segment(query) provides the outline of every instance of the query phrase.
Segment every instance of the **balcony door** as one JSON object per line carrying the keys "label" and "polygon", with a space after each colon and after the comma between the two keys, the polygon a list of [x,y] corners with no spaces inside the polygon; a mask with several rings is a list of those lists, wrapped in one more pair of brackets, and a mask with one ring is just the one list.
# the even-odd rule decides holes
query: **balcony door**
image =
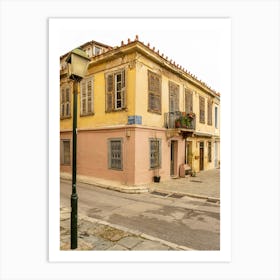
{"label": "balcony door", "polygon": [[175,112],[179,111],[179,85],[176,84],[172,82],[169,82],[169,112]]}
{"label": "balcony door", "polygon": [[177,117],[176,111],[177,113],[179,110],[179,85],[176,84],[172,82],[169,82],[169,108],[170,118],[170,122],[172,125],[173,128]]}

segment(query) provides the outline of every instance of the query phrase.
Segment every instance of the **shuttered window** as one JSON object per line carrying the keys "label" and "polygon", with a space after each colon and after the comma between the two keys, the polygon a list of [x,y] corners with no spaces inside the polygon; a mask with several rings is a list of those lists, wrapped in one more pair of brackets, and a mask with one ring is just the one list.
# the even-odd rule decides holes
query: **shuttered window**
{"label": "shuttered window", "polygon": [[215,128],[218,128],[218,107],[215,106]]}
{"label": "shuttered window", "polygon": [[205,98],[201,96],[199,98],[199,117],[200,123],[205,123]]}
{"label": "shuttered window", "polygon": [[118,110],[121,110],[126,108],[126,85],[125,70],[121,70],[113,73],[110,73],[105,76],[106,82],[106,112],[110,112]]}
{"label": "shuttered window", "polygon": [[186,113],[190,113],[193,112],[193,96],[191,91],[187,89],[185,89],[185,111]]}
{"label": "shuttered window", "polygon": [[65,86],[61,88],[60,95],[60,117],[63,118],[69,118],[71,115],[71,95],[70,86]]}
{"label": "shuttered window", "polygon": [[160,139],[150,139],[150,168],[157,168],[161,166],[161,143]]}
{"label": "shuttered window", "polygon": [[179,111],[179,85],[178,85],[174,83],[169,81],[169,110],[170,112],[174,112]]}
{"label": "shuttered window", "polygon": [[83,116],[89,115],[94,113],[93,108],[93,79],[91,76],[90,78],[84,79],[82,80],[80,90],[81,88],[80,103],[80,115]]}
{"label": "shuttered window", "polygon": [[71,158],[70,149],[70,140],[61,140],[60,150],[60,154],[61,164],[64,165],[70,165]]}
{"label": "shuttered window", "polygon": [[209,98],[208,100],[208,104],[207,108],[208,106],[207,115],[207,123],[208,125],[212,125],[212,102]]}
{"label": "shuttered window", "polygon": [[148,71],[148,110],[149,112],[161,114],[161,77],[158,75],[150,71]]}
{"label": "shuttered window", "polygon": [[108,164],[110,169],[121,170],[122,170],[122,139],[111,139],[109,140],[108,141]]}

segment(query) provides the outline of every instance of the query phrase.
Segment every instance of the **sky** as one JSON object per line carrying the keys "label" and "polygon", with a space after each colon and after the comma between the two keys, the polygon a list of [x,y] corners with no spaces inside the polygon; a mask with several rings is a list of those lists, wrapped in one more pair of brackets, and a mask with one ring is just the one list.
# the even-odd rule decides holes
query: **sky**
{"label": "sky", "polygon": [[183,67],[216,91],[222,94],[227,92],[229,88],[230,66],[230,20],[225,18],[214,19],[194,18],[135,18],[123,19],[111,18],[103,19],[56,19],[60,29],[59,46],[59,55],[62,55],[75,48],[87,42],[92,40],[112,46],[120,46],[122,41],[127,42],[128,38],[133,41],[138,34],[140,41],[146,44],[148,43],[162,54]]}

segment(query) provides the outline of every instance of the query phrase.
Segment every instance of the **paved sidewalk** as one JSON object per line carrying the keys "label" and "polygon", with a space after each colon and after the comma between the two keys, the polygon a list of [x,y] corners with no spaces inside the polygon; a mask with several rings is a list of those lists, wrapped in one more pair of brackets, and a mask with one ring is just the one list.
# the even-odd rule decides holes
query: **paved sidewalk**
{"label": "paved sidewalk", "polygon": [[220,201],[220,169],[214,169],[212,170],[202,171],[197,173],[196,177],[176,178],[163,182],[149,184],[148,188],[150,192],[155,191],[159,191],[169,193],[175,193],[182,194],[198,198],[202,198],[207,199],[214,202],[216,201]]}
{"label": "paved sidewalk", "polygon": [[[146,184],[138,186],[130,186],[122,185],[121,183],[102,179],[85,177],[86,176],[78,176],[77,178],[78,182],[90,184],[95,186],[113,190],[126,193],[143,193],[148,192],[159,191],[164,192],[168,194],[172,194],[174,193],[186,195],[198,198],[208,199],[208,201],[219,202],[220,200],[220,169],[211,169],[213,170],[202,171],[197,173],[196,177],[176,178],[168,180],[163,182]],[[71,176],[63,173],[60,178],[66,180],[71,180]]]}
{"label": "paved sidewalk", "polygon": [[[80,215],[78,223],[78,248],[75,250],[99,250],[106,251],[104,250],[138,251],[155,250],[159,251],[166,250],[164,251],[177,250],[193,250],[187,247],[178,245],[164,240],[153,237],[137,231],[130,230],[121,226],[111,224],[103,221]],[[70,250],[70,216],[71,214],[69,209],[62,207],[60,210],[60,250]]]}

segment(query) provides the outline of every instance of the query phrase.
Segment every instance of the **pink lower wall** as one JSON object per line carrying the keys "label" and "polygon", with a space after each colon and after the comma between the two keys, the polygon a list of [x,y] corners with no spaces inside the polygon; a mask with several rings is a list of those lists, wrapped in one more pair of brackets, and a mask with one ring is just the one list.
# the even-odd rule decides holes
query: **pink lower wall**
{"label": "pink lower wall", "polygon": [[[134,155],[128,151],[133,150],[134,144],[133,137],[126,137],[126,133],[125,129],[109,129],[107,130],[81,131],[78,134],[78,140],[77,144],[79,148],[77,150],[77,171],[79,175],[92,176],[94,177],[117,181],[123,184],[133,184],[134,180],[134,165],[132,164],[134,161]],[[123,170],[117,170],[109,169],[108,164],[108,140],[112,138],[118,138],[122,139]]]}
{"label": "pink lower wall", "polygon": [[[104,179],[117,181],[123,184],[130,185],[135,185],[151,183],[156,170],[150,169],[150,144],[149,139],[156,138],[161,139],[161,167],[159,173],[162,181],[170,179],[170,166],[171,140],[166,138],[166,133],[164,129],[157,129],[132,126],[128,126],[114,129],[87,130],[78,132],[77,141],[77,175],[91,176]],[[123,142],[123,171],[108,169],[108,138],[121,138]],[[184,140],[180,137],[175,137],[171,139],[177,141],[175,155],[175,175],[178,174],[180,164],[184,163],[184,153],[185,145]],[[66,172],[71,174],[72,166],[61,165],[61,172]],[[61,139],[72,139],[71,132],[61,133]]]}

